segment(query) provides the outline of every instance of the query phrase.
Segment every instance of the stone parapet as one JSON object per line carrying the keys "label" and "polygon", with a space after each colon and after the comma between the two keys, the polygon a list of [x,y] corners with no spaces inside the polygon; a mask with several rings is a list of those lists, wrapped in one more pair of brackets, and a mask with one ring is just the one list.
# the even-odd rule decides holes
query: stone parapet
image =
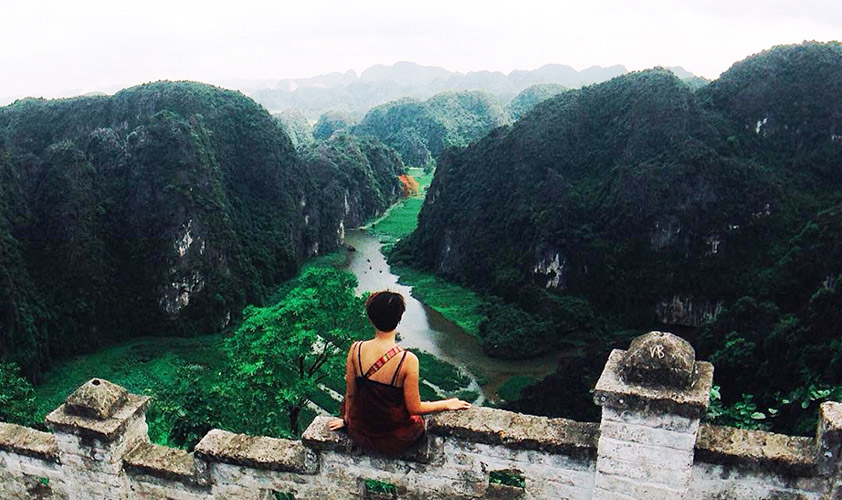
{"label": "stone parapet", "polygon": [[694,379],[687,389],[665,386],[644,386],[626,382],[623,378],[625,351],[615,349],[610,355],[602,374],[594,390],[594,400],[597,405],[622,410],[627,409],[647,413],[668,413],[698,419],[704,415],[708,407],[714,369],[710,363],[696,362]]}
{"label": "stone parapet", "polygon": [[315,455],[299,441],[258,436],[249,436],[242,434],[237,434],[222,430],[213,429],[195,447],[195,455],[208,463],[223,463],[284,472],[293,472],[303,474],[316,474],[318,466]]}
{"label": "stone parapet", "polygon": [[199,482],[200,471],[194,458],[194,454],[184,450],[157,445],[150,443],[142,443],[124,457],[124,467],[126,471],[144,474],[170,480],[188,482]]}
{"label": "stone parapet", "polygon": [[0,451],[4,451],[16,454],[32,457],[53,462],[58,462],[58,448],[55,435],[22,426],[0,422]]}
{"label": "stone parapet", "polygon": [[815,453],[816,440],[812,438],[785,435],[761,431],[757,431],[710,425],[700,425],[698,439],[695,445],[695,460],[715,464],[744,466],[752,469],[776,471],[788,476],[807,476],[815,474],[817,463]]}
{"label": "stone parapet", "polygon": [[149,396],[128,395],[123,406],[118,409],[109,417],[102,419],[91,417],[83,416],[69,412],[66,403],[60,406],[45,418],[46,425],[57,432],[63,432],[107,442],[113,441],[121,437],[125,432],[127,425],[135,418],[142,414],[149,405]]}
{"label": "stone parapet", "polygon": [[588,422],[584,423],[560,418],[547,418],[488,408],[475,408],[468,411],[446,412],[435,415],[429,419],[427,429],[430,434],[447,437],[453,437],[472,442],[498,445],[517,450],[533,450],[591,458],[595,458],[599,428],[598,424]]}
{"label": "stone parapet", "polygon": [[613,350],[594,391],[594,402],[603,408],[598,445],[597,469],[593,495],[594,499],[630,498],[666,499],[687,498],[691,480],[695,446],[700,420],[708,406],[713,373],[711,364],[695,361],[695,352],[688,342],[670,333],[651,332],[633,340],[628,351]]}
{"label": "stone parapet", "polygon": [[[600,424],[532,416],[485,407],[428,416],[426,436],[401,457],[388,457],[357,448],[345,433],[328,430],[328,417],[317,417],[298,440],[243,435],[217,429],[210,431],[191,452],[149,443],[144,412],[150,401],[98,378],[88,382],[46,418],[52,434],[0,422],[0,499],[108,500],[113,499],[238,500],[386,498],[415,499],[707,499],[754,500],[760,498],[842,499],[842,403],[822,403],[816,439],[700,424],[699,419],[706,405],[713,367],[697,360],[686,341],[655,331],[633,342],[629,350],[613,352],[595,392],[595,402],[603,407]],[[389,484],[395,493],[386,495],[367,489],[368,479]]]}

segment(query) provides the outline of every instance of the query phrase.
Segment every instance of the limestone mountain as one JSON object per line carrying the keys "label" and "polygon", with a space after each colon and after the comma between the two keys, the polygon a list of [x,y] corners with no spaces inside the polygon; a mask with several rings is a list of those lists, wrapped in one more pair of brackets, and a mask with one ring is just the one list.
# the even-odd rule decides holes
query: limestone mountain
{"label": "limestone mountain", "polygon": [[[482,330],[486,350],[497,355],[523,356],[563,343],[567,334],[587,328],[597,332],[652,326],[657,323],[701,327],[699,351],[716,364],[725,397],[737,401],[742,393],[753,393],[765,404],[774,404],[774,391],[789,391],[808,383],[840,383],[842,350],[830,333],[840,299],[839,225],[835,221],[842,195],[839,167],[842,163],[842,106],[837,98],[842,80],[842,45],[834,42],[776,47],[735,64],[717,80],[695,91],[667,70],[658,69],[624,75],[602,84],[564,92],[541,103],[512,126],[500,128],[463,150],[446,150],[442,155],[415,233],[397,246],[393,259],[417,263],[504,299]],[[532,314],[528,329],[513,328],[518,309]]]}
{"label": "limestone mountain", "polygon": [[566,90],[566,87],[559,84],[546,83],[548,84],[535,84],[525,89],[512,99],[507,106],[511,120],[516,121],[540,103]]}
{"label": "limestone mountain", "polygon": [[369,111],[360,123],[353,127],[353,134],[374,137],[398,151],[406,164],[416,166],[426,166],[445,149],[452,146],[462,147],[482,137],[493,129],[508,122],[508,116],[498,100],[491,93],[474,91],[440,93],[425,101],[408,98],[381,105]]}
{"label": "limestone mountain", "polygon": [[261,106],[239,93],[200,84],[160,82],[124,90],[111,97],[90,97],[52,101],[28,99],[0,109],[0,206],[2,305],[0,311],[0,358],[18,361],[33,379],[49,359],[113,339],[141,335],[209,331],[224,326],[248,303],[259,303],[273,285],[292,276],[305,256],[338,248],[344,227],[357,225],[386,208],[399,197],[402,162],[382,146],[367,144],[331,164],[330,178],[313,178],[312,170],[325,168],[296,153],[288,135]]}

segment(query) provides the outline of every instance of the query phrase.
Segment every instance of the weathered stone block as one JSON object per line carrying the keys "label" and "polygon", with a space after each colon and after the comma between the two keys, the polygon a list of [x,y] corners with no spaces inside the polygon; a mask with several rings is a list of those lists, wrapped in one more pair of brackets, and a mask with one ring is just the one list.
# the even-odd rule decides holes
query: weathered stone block
{"label": "weathered stone block", "polygon": [[634,497],[624,494],[618,492],[610,491],[603,489],[599,487],[595,487],[592,496],[593,500],[639,500]]}
{"label": "weathered stone block", "polygon": [[112,416],[125,402],[128,394],[125,388],[105,380],[94,378],[77,388],[66,400],[65,409],[68,414],[88,417],[100,420],[104,420]]}
{"label": "weathered stone block", "polygon": [[638,412],[631,409],[616,409],[604,406],[602,409],[602,421],[608,421],[632,425],[648,427],[656,429],[661,429],[673,432],[696,434],[699,426],[699,420],[678,415],[662,413],[642,412]]}
{"label": "weathered stone block", "polygon": [[597,472],[595,482],[594,499],[599,500],[604,497],[600,496],[602,492],[620,492],[636,499],[643,500],[675,500],[682,499],[686,494],[684,488],[675,488],[661,484],[649,483],[624,477]]}
{"label": "weathered stone block", "polygon": [[429,419],[427,429],[429,433],[440,436],[452,436],[475,442],[491,444],[499,444],[509,448],[538,450],[557,453],[581,455],[587,457],[595,456],[598,425],[593,423],[585,423],[559,418],[547,418],[488,408],[473,408],[466,411],[438,413]]}
{"label": "weathered stone block", "polygon": [[126,397],[126,402],[109,417],[102,420],[90,417],[75,415],[67,411],[66,403],[62,405],[44,418],[47,426],[58,432],[64,432],[108,442],[118,439],[125,431],[127,424],[137,416],[142,415],[149,403],[149,397],[131,394]]}
{"label": "weathered stone block", "polygon": [[667,332],[653,331],[633,339],[628,350],[624,356],[621,374],[624,380],[629,383],[658,388],[675,388],[685,390],[691,386],[696,374],[695,350],[686,340]]}
{"label": "weathered stone block", "polygon": [[0,422],[0,450],[34,457],[56,462],[58,459],[58,449],[55,437],[52,433],[41,432],[30,428],[12,424]]}
{"label": "weathered stone block", "polygon": [[679,432],[639,425],[615,422],[608,420],[603,420],[600,426],[601,436],[623,441],[638,443],[651,446],[662,447],[679,450],[689,450],[694,447],[696,440],[696,434],[689,432]]}
{"label": "weathered stone block", "polygon": [[202,488],[192,484],[164,479],[156,477],[140,475],[138,476],[133,476],[129,484],[130,494],[130,498],[141,500],[158,500],[162,499],[171,500],[211,500],[211,487]]}
{"label": "weathered stone block", "polygon": [[677,472],[677,476],[688,474],[693,461],[693,450],[678,450],[616,440],[606,437],[601,437],[599,442],[600,454],[600,460],[603,456],[613,458],[633,463],[640,467],[669,469]]}
{"label": "weathered stone block", "polygon": [[701,418],[707,410],[713,376],[713,367],[708,363],[700,361],[696,363],[692,382],[687,389],[668,387],[652,387],[632,384],[625,381],[622,375],[624,368],[625,351],[613,350],[594,390],[594,400],[597,405],[621,411],[629,410],[649,414],[674,414],[693,419]]}
{"label": "weathered stone block", "polygon": [[789,475],[807,475],[814,471],[816,464],[814,452],[816,442],[811,438],[791,436],[760,431],[755,431],[702,424],[696,444],[696,460],[721,464],[733,464],[749,467],[776,470]]}
{"label": "weathered stone block", "polygon": [[124,457],[124,469],[128,472],[132,472],[149,475],[154,477],[192,483],[197,481],[197,470],[193,454],[180,449],[170,448],[149,443],[142,443]]}
{"label": "weathered stone block", "polygon": [[295,472],[305,474],[315,474],[318,470],[318,461],[316,455],[299,441],[265,437],[261,436],[256,437],[214,429],[209,432],[196,446],[194,451],[197,457],[208,462],[219,462],[270,470]]}
{"label": "weathered stone block", "polygon": [[[597,464],[597,471],[604,474],[615,475],[654,484],[673,484],[676,480],[676,470],[668,468],[641,466],[640,462],[634,462],[612,457],[602,457]],[[682,476],[682,480],[687,480],[689,474]]]}

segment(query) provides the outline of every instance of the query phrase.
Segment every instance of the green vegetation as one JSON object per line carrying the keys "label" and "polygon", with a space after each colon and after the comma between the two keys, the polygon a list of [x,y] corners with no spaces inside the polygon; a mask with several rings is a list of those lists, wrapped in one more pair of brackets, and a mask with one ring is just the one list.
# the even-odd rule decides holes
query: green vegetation
{"label": "green vegetation", "polygon": [[[239,432],[277,436],[294,436],[315,414],[304,405],[310,400],[330,412],[335,411],[340,404],[317,386],[330,375],[343,380],[345,354],[352,339],[368,332],[361,299],[354,296],[354,276],[321,264],[336,258],[326,257],[315,263],[279,291],[279,301],[270,307],[247,307],[242,324],[227,339],[221,334],[190,338],[167,337],[138,339],[77,358],[48,373],[45,382],[35,389],[35,421],[41,422],[46,414],[61,404],[66,396],[90,378],[101,377],[125,387],[131,392],[153,396],[153,402],[147,415],[153,443],[189,448],[213,427]],[[340,392],[344,394],[344,379]]]}
{"label": "green vegetation", "polygon": [[535,384],[538,380],[532,377],[524,376],[514,376],[501,385],[497,390],[497,395],[505,401],[508,402],[514,402],[521,398],[521,392],[527,387]]}
{"label": "green vegetation", "polygon": [[371,222],[368,226],[368,231],[372,234],[379,236],[384,243],[391,245],[398,240],[412,233],[417,226],[418,217],[429,186],[432,180],[433,175],[420,168],[410,168],[406,171],[418,182],[418,191],[398,202],[389,209],[386,215]]}
{"label": "green vegetation", "polygon": [[[277,304],[267,307],[246,309],[243,322],[231,338],[226,341],[226,349],[231,359],[231,376],[226,378],[224,393],[238,400],[238,410],[244,415],[255,415],[268,408],[277,408],[288,415],[290,432],[299,434],[299,416],[306,403],[319,391],[318,384],[330,374],[343,373],[345,366],[345,354],[354,340],[363,338],[370,328],[365,316],[364,299],[355,296],[356,279],[352,274],[327,268],[310,268],[297,278],[295,287]],[[281,430],[276,422],[248,424],[248,431],[276,436]],[[236,394],[248,394],[244,399]]]}
{"label": "green vegetation", "polygon": [[[470,334],[479,335],[479,325],[486,316],[479,311],[483,302],[481,297],[473,291],[430,273],[407,266],[393,266],[394,272],[400,276],[400,283],[413,286],[413,295]],[[433,176],[418,168],[412,168],[408,171],[419,182],[419,192],[400,202],[390,209],[386,216],[372,223],[368,230],[379,237],[385,243],[384,250],[388,253],[389,248],[397,241],[412,233],[418,224],[418,215]]]}
{"label": "green vegetation", "polygon": [[397,488],[394,484],[378,480],[372,479],[365,479],[364,484],[366,490],[373,493],[383,494],[393,496],[393,497],[397,495]]}
{"label": "green vegetation", "polygon": [[306,117],[299,111],[294,109],[290,109],[282,112],[275,116],[281,128],[291,141],[293,146],[297,148],[309,145],[315,141],[313,131]]}
{"label": "green vegetation", "polygon": [[328,140],[335,132],[347,129],[355,123],[355,120],[348,114],[336,111],[328,111],[321,115],[313,128],[312,134],[315,139],[322,140]]}
{"label": "green vegetation", "polygon": [[454,366],[441,360],[426,352],[414,350],[411,351],[419,358],[419,376],[421,380],[425,380],[436,386],[447,393],[454,393],[467,387],[471,380]]}
{"label": "green vegetation", "polygon": [[468,333],[477,336],[479,332],[479,325],[486,318],[482,312],[483,298],[474,291],[442,278],[432,273],[407,266],[392,266],[394,272],[400,276],[400,282],[413,287],[413,295],[419,300],[435,310]]}
{"label": "green vegetation", "polygon": [[[516,408],[550,415],[585,416],[589,411],[575,407],[574,400],[586,400],[607,353],[596,341],[626,348],[611,332],[647,329],[664,322],[699,328],[698,334],[689,329],[699,358],[714,361],[722,406],[778,431],[801,432],[815,422],[815,407],[842,385],[842,342],[838,338],[842,247],[842,192],[838,166],[842,163],[839,122],[842,104],[835,96],[842,90],[842,43],[814,43],[777,47],[737,63],[719,79],[696,91],[663,68],[628,74],[605,83],[565,92],[545,101],[508,128],[500,128],[462,150],[446,150],[439,158],[431,189],[437,196],[423,205],[416,232],[395,244],[391,262],[434,271],[487,295],[486,321],[479,326],[484,348],[494,356],[519,357],[592,340],[571,359],[564,359],[566,373],[584,374],[585,383],[569,381],[562,373],[523,391],[527,400]],[[552,393],[557,405],[539,400]]]}
{"label": "green vegetation", "polygon": [[35,393],[30,383],[21,376],[19,367],[13,363],[0,363],[0,409],[0,422],[5,422],[31,426],[40,421],[32,417],[35,415]]}
{"label": "green vegetation", "polygon": [[[223,350],[223,334],[215,334],[190,338],[168,337],[141,338],[69,360],[46,374],[43,383],[35,388],[34,421],[40,425],[46,415],[60,405],[70,393],[91,378],[103,378],[125,387],[132,393],[150,395],[153,401],[147,415],[150,437],[156,443],[177,446],[193,445],[213,426],[208,422],[202,422],[208,412],[204,400],[209,399],[214,387],[220,383],[227,359]],[[186,409],[197,410],[187,417]]]}
{"label": "green vegetation", "polygon": [[318,186],[321,199],[337,200],[336,204],[325,204],[325,208],[319,213],[315,213],[308,219],[306,231],[312,231],[316,234],[332,230],[336,231],[341,219],[348,228],[362,224],[367,219],[380,214],[403,195],[402,185],[398,177],[405,172],[403,163],[393,151],[375,139],[355,137],[347,133],[337,133],[330,138],[299,150],[302,159],[308,166],[308,183]]}
{"label": "green vegetation", "polygon": [[[210,428],[221,428],[237,432],[292,437],[312,420],[315,414],[308,406],[308,401],[333,414],[340,405],[320,384],[341,394],[345,392],[344,369],[345,353],[352,339],[369,336],[370,328],[364,316],[363,298],[354,297],[354,276],[335,270],[344,263],[345,251],[338,252],[308,260],[299,276],[277,287],[267,307],[247,307],[241,324],[231,332],[187,338],[161,337],[137,339],[69,360],[46,374],[43,383],[33,390],[12,365],[0,365],[1,399],[0,420],[39,427],[45,415],[54,409],[81,384],[94,377],[104,378],[127,388],[130,392],[149,395],[153,401],[147,414],[152,442],[190,449]],[[439,386],[448,395],[475,400],[478,395],[466,390],[470,380],[452,366],[426,353],[418,352],[421,362],[421,378]],[[420,388],[424,400],[436,400],[442,397],[423,383]],[[306,345],[316,345],[320,348],[311,352]]]}
{"label": "green vegetation", "polygon": [[477,91],[438,94],[424,102],[413,99],[403,99],[372,108],[360,123],[354,127],[353,132],[358,135],[375,137],[396,150],[408,166],[425,167],[432,165],[435,158],[448,147],[462,147],[481,137],[493,129],[507,123],[508,117],[498,100],[491,94]]}
{"label": "green vegetation", "polygon": [[262,303],[277,284],[296,275],[299,265],[309,255],[327,253],[339,246],[339,226],[353,227],[379,214],[401,196],[403,166],[395,153],[376,141],[345,137],[296,152],[284,129],[263,108],[239,93],[190,82],[159,82],[124,90],[114,95],[57,100],[25,99],[0,109],[0,316],[0,361],[18,363],[27,379],[37,384],[43,371],[57,360],[136,337],[208,334],[236,319],[246,304]]}
{"label": "green vegetation", "polygon": [[568,89],[562,85],[549,83],[547,84],[536,84],[525,89],[512,99],[507,106],[511,121],[516,121],[533,109],[540,103]]}
{"label": "green vegetation", "polygon": [[521,489],[525,488],[525,477],[517,471],[504,470],[502,471],[492,471],[490,474],[490,484],[500,484],[513,487],[521,488]]}

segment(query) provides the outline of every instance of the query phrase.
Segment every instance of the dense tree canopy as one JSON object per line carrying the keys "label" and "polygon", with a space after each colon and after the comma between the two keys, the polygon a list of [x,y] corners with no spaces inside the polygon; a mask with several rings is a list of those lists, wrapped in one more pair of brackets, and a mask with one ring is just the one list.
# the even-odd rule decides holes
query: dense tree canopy
{"label": "dense tree canopy", "polygon": [[462,147],[480,138],[494,128],[507,123],[508,117],[498,100],[489,93],[475,91],[437,94],[425,102],[414,99],[402,99],[373,108],[353,130],[356,135],[375,137],[396,150],[407,165],[422,167],[426,166],[445,149],[453,146]]}
{"label": "dense tree canopy", "polygon": [[[238,371],[230,377],[228,393],[235,397],[236,392],[248,397],[237,397],[238,403],[249,407],[240,409],[246,415],[262,415],[266,408],[282,408],[289,418],[289,428],[295,435],[299,432],[298,417],[303,406],[316,391],[319,383],[329,375],[343,372],[345,356],[353,340],[361,339],[369,328],[365,313],[364,298],[355,296],[356,279],[352,274],[327,268],[310,268],[297,279],[297,285],[276,304],[268,307],[247,309],[242,324],[227,342],[233,366]],[[251,425],[249,430],[265,434],[278,435],[278,429]]]}
{"label": "dense tree canopy", "polygon": [[[695,91],[666,70],[658,69],[625,75],[605,83],[563,93],[545,101],[511,127],[498,129],[463,151],[447,150],[441,158],[415,233],[397,246],[393,259],[417,263],[505,299],[509,305],[485,324],[486,342],[500,346],[501,333],[519,331],[510,323],[531,324],[510,310],[511,304],[533,314],[531,331],[542,331],[548,321],[545,346],[558,345],[571,330],[559,318],[593,318],[588,326],[593,332],[649,328],[658,322],[703,327],[699,341],[699,356],[715,361],[724,403],[740,401],[743,393],[754,393],[756,405],[774,406],[777,392],[795,391],[806,385],[840,384],[842,348],[838,340],[837,283],[840,269],[839,168],[842,163],[842,105],[837,98],[842,80],[842,45],[835,43],[777,47],[737,63],[719,79]],[[579,313],[591,308],[594,314],[572,314],[571,303],[552,306],[560,299],[577,299]]]}
{"label": "dense tree canopy", "polygon": [[[159,82],[124,90],[111,96],[58,100],[26,99],[0,109],[0,286],[0,360],[16,361],[33,381],[49,361],[117,339],[141,335],[207,333],[228,324],[247,304],[260,303],[274,285],[293,276],[304,257],[338,248],[344,227],[353,227],[381,212],[401,196],[402,162],[392,153],[371,140],[343,148],[334,144],[323,147],[335,150],[328,169],[313,149],[300,156],[282,127],[263,108],[241,94],[197,83]],[[312,175],[321,170],[326,177]]]}

